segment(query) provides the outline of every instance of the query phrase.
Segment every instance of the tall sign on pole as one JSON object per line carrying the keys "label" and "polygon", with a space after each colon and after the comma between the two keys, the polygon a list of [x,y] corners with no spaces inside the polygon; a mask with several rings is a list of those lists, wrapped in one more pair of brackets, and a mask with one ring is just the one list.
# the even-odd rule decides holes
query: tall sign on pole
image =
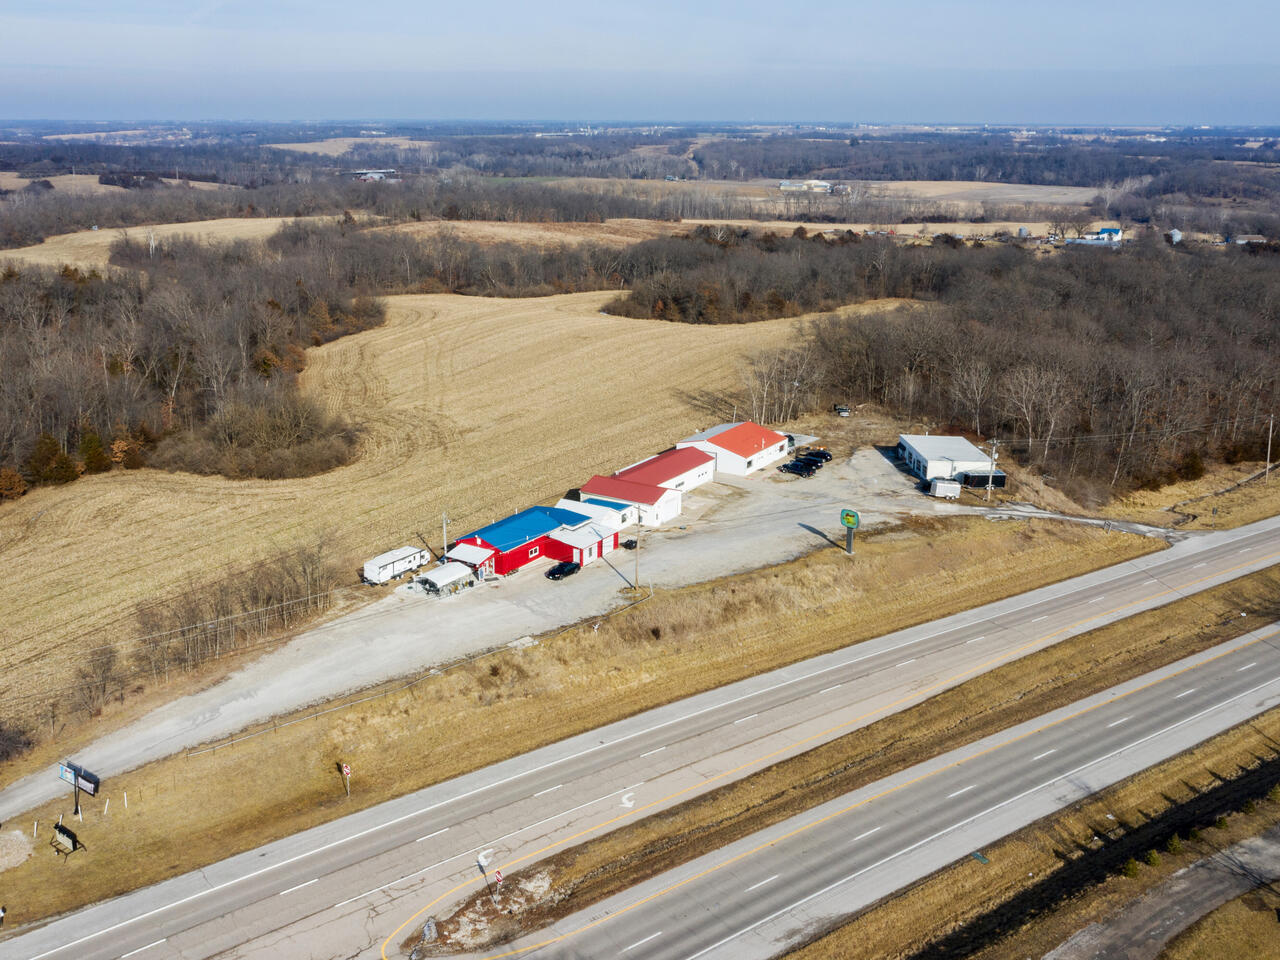
{"label": "tall sign on pole", "polygon": [[80,811],[79,797],[81,790],[91,796],[96,796],[100,787],[100,778],[76,764],[66,760],[58,765],[58,778],[73,785],[74,805],[74,814],[79,815]]}
{"label": "tall sign on pole", "polygon": [[855,511],[847,508],[842,510],[841,515],[841,522],[846,530],[846,553],[851,556],[853,552],[854,531],[858,528],[860,521],[859,514]]}
{"label": "tall sign on pole", "polygon": [[340,766],[346,792],[346,795],[349,799],[350,793],[350,784],[351,768],[349,764],[343,761]]}

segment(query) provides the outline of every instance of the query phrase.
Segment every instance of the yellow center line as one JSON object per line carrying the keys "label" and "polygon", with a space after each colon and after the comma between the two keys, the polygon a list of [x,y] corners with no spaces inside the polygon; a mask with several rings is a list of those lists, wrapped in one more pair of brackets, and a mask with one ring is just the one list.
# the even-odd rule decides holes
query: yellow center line
{"label": "yellow center line", "polygon": [[[929,693],[952,686],[962,679],[987,671],[1004,662],[1014,659],[1058,636],[1130,608],[1166,596],[1175,595],[1189,587],[1280,556],[1280,550],[1192,580],[1083,618],[884,705],[773,750],[763,755],[586,828],[504,863],[497,868],[508,872],[514,867],[594,833],[601,831],[694,792],[698,792],[729,777],[819,740],[829,739],[838,732],[861,725],[867,720],[880,714],[889,713],[906,704],[920,701]],[[399,925],[384,941],[381,948],[381,960],[389,960],[387,948],[403,930],[443,900],[480,882],[475,878],[469,878],[441,894],[416,911]]]}

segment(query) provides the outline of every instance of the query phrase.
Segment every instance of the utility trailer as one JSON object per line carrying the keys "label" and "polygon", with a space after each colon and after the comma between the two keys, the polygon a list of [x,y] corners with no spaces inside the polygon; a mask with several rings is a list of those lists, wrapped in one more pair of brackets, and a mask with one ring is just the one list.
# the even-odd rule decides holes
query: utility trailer
{"label": "utility trailer", "polygon": [[929,492],[931,496],[941,498],[952,500],[956,500],[960,497],[961,489],[961,484],[957,480],[937,479],[933,479],[931,483]]}
{"label": "utility trailer", "polygon": [[362,579],[367,583],[375,585],[384,584],[406,573],[418,569],[430,561],[429,553],[426,549],[406,546],[379,555],[364,564]]}

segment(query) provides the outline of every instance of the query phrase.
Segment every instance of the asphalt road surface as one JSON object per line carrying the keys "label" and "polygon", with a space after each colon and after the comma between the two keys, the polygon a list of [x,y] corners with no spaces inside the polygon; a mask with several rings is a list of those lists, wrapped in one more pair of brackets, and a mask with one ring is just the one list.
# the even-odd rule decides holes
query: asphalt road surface
{"label": "asphalt road surface", "polygon": [[[603,832],[631,817],[642,816],[829,740],[1007,660],[1064,638],[1280,560],[1280,520],[1267,523],[1186,541],[1162,553],[856,646],[660,708],[311,830],[157,886],[77,912],[26,935],[0,943],[0,957],[119,957],[143,948],[150,957],[375,955],[382,938],[416,910],[456,888],[459,895],[477,881],[476,854],[491,850],[492,865],[509,871],[557,846]],[[39,892],[5,890],[8,905]],[[86,826],[96,822],[98,807],[90,806]]]}
{"label": "asphalt road surface", "polygon": [[652,960],[766,959],[853,911],[1068,804],[1280,703],[1280,630],[1273,624],[1261,637],[1193,666],[1179,665],[954,752],[801,815],[659,877],[534,936],[480,956],[507,957],[536,952],[539,958],[648,958]]}

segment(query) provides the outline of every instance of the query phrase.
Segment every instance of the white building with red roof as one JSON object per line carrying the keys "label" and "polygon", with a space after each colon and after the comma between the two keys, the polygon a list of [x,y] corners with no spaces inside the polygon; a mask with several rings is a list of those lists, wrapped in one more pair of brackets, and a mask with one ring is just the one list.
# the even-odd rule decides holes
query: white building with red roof
{"label": "white building with red roof", "polygon": [[600,498],[635,506],[638,510],[640,523],[646,526],[658,526],[673,519],[679,515],[682,505],[682,494],[680,490],[621,478],[617,476],[604,476],[596,475],[580,487],[580,494],[584,500],[590,498]]}
{"label": "white building with red roof", "polygon": [[676,449],[697,449],[713,457],[716,471],[735,476],[744,476],[777,462],[787,456],[787,437],[782,434],[749,421],[719,424],[676,443]]}
{"label": "white building with red roof", "polygon": [[614,476],[620,479],[683,491],[692,489],[714,479],[715,457],[704,451],[692,448],[673,448],[616,472]]}

